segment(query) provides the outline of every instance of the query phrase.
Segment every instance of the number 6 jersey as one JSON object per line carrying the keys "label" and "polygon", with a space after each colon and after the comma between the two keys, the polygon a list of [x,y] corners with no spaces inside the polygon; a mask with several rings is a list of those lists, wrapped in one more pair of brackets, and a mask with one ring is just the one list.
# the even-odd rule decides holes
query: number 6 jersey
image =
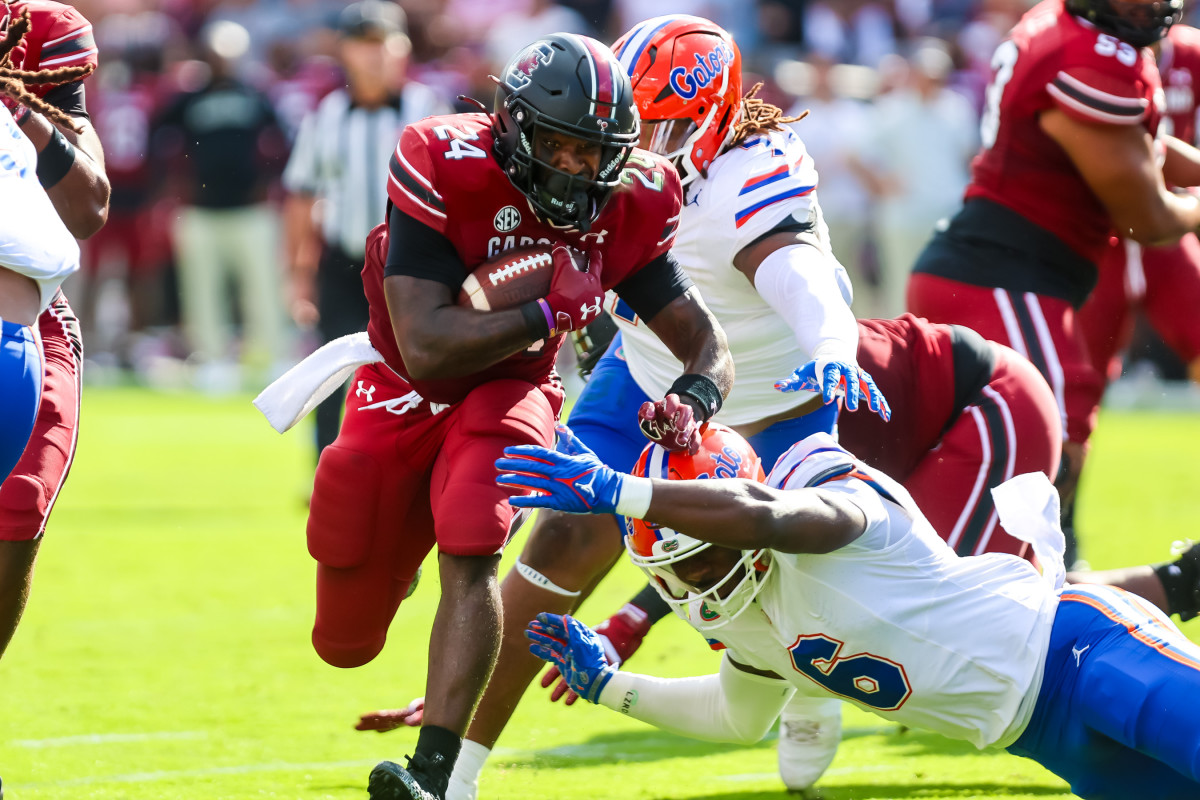
{"label": "number 6 jersey", "polygon": [[[778,674],[807,696],[838,696],[890,720],[971,742],[979,747],[1011,745],[1028,724],[1037,697],[1058,597],[1030,562],[1002,553],[960,558],[937,535],[902,486],[860,462],[822,433],[801,441],[779,459],[767,484],[786,489],[816,487],[848,497],[867,516],[867,530],[855,541],[830,553],[816,555],[772,553],[773,567],[753,605],[734,620],[710,632],[710,645],[726,648],[736,662]],[[693,601],[687,612],[712,623],[712,612]]]}

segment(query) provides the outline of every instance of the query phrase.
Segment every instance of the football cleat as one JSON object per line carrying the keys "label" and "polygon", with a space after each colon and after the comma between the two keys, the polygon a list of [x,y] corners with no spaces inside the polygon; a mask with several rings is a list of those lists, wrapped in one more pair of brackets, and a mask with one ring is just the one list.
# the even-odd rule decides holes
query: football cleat
{"label": "football cleat", "polygon": [[778,743],[778,764],[781,777],[789,792],[799,792],[809,789],[826,771],[836,754],[841,737],[841,700],[794,696],[781,713]]}
{"label": "football cleat", "polygon": [[430,767],[435,767],[434,760],[441,761],[442,756],[436,755],[430,760],[419,754],[409,757],[407,769],[389,761],[380,762],[370,773],[368,791],[370,800],[444,800],[444,788],[439,791],[433,785],[434,781],[427,774]]}
{"label": "football cleat", "polygon": [[1181,621],[1188,621],[1200,615],[1200,544],[1189,542],[1176,542],[1172,548],[1173,552],[1179,556],[1174,566],[1178,568],[1186,581],[1185,589],[1177,600],[1178,608],[1171,609],[1179,615]]}

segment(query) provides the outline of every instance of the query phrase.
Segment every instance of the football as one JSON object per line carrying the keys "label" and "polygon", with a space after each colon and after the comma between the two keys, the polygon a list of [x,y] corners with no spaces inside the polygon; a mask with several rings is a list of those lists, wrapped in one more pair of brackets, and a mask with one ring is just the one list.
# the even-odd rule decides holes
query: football
{"label": "football", "polygon": [[458,299],[459,305],[482,310],[501,310],[513,308],[546,295],[549,291],[554,270],[551,245],[533,245],[505,251],[476,267],[467,277],[462,286]]}

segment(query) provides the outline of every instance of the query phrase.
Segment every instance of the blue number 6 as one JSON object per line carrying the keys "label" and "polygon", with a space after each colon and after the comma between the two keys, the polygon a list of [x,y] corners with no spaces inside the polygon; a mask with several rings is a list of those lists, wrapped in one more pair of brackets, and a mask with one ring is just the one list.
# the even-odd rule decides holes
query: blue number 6
{"label": "blue number 6", "polygon": [[822,634],[806,636],[801,635],[789,649],[795,669],[830,692],[875,709],[886,711],[899,709],[913,692],[902,665],[865,652],[845,657],[837,656],[845,643]]}

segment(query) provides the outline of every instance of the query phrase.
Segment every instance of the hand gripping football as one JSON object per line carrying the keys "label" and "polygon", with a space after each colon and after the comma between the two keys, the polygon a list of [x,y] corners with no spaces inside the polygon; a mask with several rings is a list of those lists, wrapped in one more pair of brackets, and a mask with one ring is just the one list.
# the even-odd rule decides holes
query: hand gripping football
{"label": "hand gripping football", "polygon": [[482,310],[501,310],[515,308],[523,304],[543,297],[549,292],[554,271],[551,245],[533,245],[505,251],[476,267],[467,277],[462,286],[458,300],[459,305]]}

